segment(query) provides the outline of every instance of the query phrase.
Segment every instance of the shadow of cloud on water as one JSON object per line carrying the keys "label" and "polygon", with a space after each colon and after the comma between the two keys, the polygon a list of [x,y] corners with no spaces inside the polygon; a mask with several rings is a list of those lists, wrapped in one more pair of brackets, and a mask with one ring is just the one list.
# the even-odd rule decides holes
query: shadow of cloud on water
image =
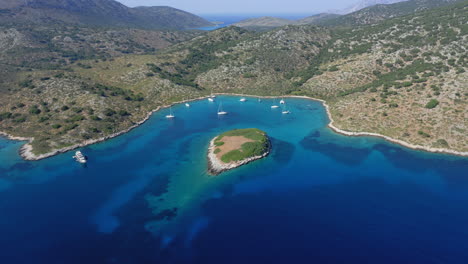
{"label": "shadow of cloud on water", "polygon": [[270,137],[270,140],[272,145],[272,149],[270,155],[270,156],[275,160],[276,164],[281,164],[283,165],[288,163],[292,158],[294,154],[296,147],[291,143],[274,138]]}
{"label": "shadow of cloud on water", "polygon": [[[389,162],[394,166],[415,173],[423,173],[431,170],[434,171],[440,175],[452,185],[460,185],[457,187],[468,187],[468,177],[465,176],[468,171],[468,158],[420,152],[398,146],[392,146],[390,143],[386,144],[378,144],[373,147],[373,149],[382,153]],[[424,158],[425,154],[431,156],[431,158]],[[434,158],[433,155],[440,155],[440,158]]]}
{"label": "shadow of cloud on water", "polygon": [[309,135],[305,137],[300,141],[300,145],[305,149],[311,151],[318,152],[332,159],[337,162],[350,166],[356,166],[362,163],[370,154],[372,150],[367,148],[359,148],[348,146],[340,145],[332,143],[320,141],[321,135],[320,131],[312,131]]}

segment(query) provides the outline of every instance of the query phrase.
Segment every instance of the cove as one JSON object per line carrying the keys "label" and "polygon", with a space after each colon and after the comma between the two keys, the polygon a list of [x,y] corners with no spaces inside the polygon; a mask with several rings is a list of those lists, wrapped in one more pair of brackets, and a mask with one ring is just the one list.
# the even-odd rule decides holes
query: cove
{"label": "cove", "polygon": [[[295,263],[464,263],[468,257],[468,158],[411,150],[374,137],[349,137],[337,134],[326,127],[329,121],[322,103],[300,98],[285,99],[291,115],[281,115],[281,109],[271,109],[274,99],[247,98],[247,102],[240,102],[237,96],[218,96],[213,104],[205,100],[193,102],[188,109],[182,104],[171,107],[176,119],[166,120],[169,109],[158,111],[145,123],[125,135],[81,149],[90,159],[86,168],[73,161],[71,152],[36,162],[25,162],[16,154],[22,143],[0,138],[0,260],[4,263],[239,263],[245,262]],[[272,151],[268,157],[217,176],[208,176],[206,154],[209,140],[226,130],[255,127],[267,132],[271,139]],[[215,114],[221,101],[228,116],[219,117]]]}

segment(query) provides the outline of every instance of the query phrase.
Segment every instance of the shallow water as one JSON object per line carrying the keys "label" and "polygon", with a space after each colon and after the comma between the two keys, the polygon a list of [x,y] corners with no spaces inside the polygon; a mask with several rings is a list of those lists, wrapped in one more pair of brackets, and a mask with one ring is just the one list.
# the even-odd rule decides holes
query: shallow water
{"label": "shallow water", "polygon": [[[270,109],[273,99],[264,99],[260,103],[254,97],[241,104],[238,97],[221,96],[213,104],[205,100],[194,102],[190,108],[180,105],[172,107],[176,120],[165,120],[168,109],[155,113],[147,123],[120,137],[81,149],[90,159],[87,168],[75,163],[70,152],[37,162],[23,162],[17,154],[21,143],[0,138],[0,259],[2,263],[244,263],[248,262],[295,263],[465,263],[468,258],[468,158],[410,150],[377,138],[366,137],[352,138],[336,134],[325,127],[329,120],[321,103],[304,99],[286,99],[291,115],[281,115],[281,109]],[[232,129],[255,127],[266,131],[272,139],[273,151],[268,157],[215,177],[206,174],[206,150],[211,139],[219,133]],[[215,115],[220,101],[229,115],[221,117]]]}

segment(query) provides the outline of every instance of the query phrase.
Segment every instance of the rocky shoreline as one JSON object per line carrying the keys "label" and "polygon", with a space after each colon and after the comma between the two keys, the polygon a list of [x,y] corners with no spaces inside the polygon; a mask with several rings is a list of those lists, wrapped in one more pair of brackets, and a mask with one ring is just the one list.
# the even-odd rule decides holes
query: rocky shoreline
{"label": "rocky shoreline", "polygon": [[70,146],[52,151],[47,153],[37,155],[33,153],[33,148],[31,143],[35,138],[19,137],[13,136],[6,133],[0,131],[0,136],[3,136],[10,140],[25,141],[29,141],[19,149],[19,154],[24,160],[31,161],[36,161],[44,159],[79,148],[105,141],[116,137],[126,133],[130,131],[148,121],[152,114],[162,109],[167,108],[176,104],[190,102],[205,99],[209,97],[207,96],[198,98],[176,102],[172,104],[158,107],[155,109],[149,112],[143,120],[136,123],[128,128],[118,132],[96,139],[86,140],[81,143]]}
{"label": "rocky shoreline", "polygon": [[256,160],[262,159],[270,154],[271,150],[271,143],[268,139],[268,146],[267,150],[264,154],[257,156],[251,157],[240,161],[225,163],[219,160],[214,153],[216,147],[214,142],[217,137],[214,137],[210,142],[207,155],[208,161],[208,173],[212,175],[218,175],[226,171],[234,169],[247,164]]}
{"label": "rocky shoreline", "polygon": [[[29,141],[19,149],[19,153],[22,158],[29,161],[35,161],[47,158],[66,152],[110,139],[121,135],[128,132],[146,122],[150,118],[153,113],[176,104],[206,99],[209,96],[204,96],[193,99],[176,102],[172,104],[159,107],[149,112],[143,120],[122,131],[103,137],[97,139],[82,141],[84,142],[75,145],[52,151],[48,153],[37,155],[33,153],[33,149],[31,143],[34,138],[20,137],[13,136],[3,132],[0,132],[0,136],[4,136],[9,139],[23,141]],[[356,137],[363,136],[369,136],[382,138],[388,141],[408,148],[430,152],[454,155],[468,157],[468,152],[463,152],[441,148],[433,148],[416,145],[380,134],[367,132],[352,132],[343,130],[336,127],[330,111],[326,101],[319,99],[306,96],[298,96],[289,95],[285,96],[279,96],[286,98],[299,98],[317,101],[322,103],[326,110],[330,122],[327,126],[335,132],[343,135]],[[242,96],[260,98],[278,98],[278,96],[260,96],[240,94],[230,93],[216,93],[216,95]]]}
{"label": "rocky shoreline", "polygon": [[382,138],[388,141],[411,149],[424,151],[434,153],[448,154],[457,156],[468,157],[468,152],[464,152],[458,151],[442,148],[435,148],[427,147],[416,145],[400,140],[376,133],[366,132],[352,132],[340,129],[335,126],[328,104],[324,100],[310,97],[306,96],[296,96],[292,95],[282,96],[255,96],[239,94],[219,93],[219,95],[226,95],[241,96],[261,98],[276,98],[280,97],[289,98],[299,98],[311,100],[321,102],[324,107],[325,107],[327,115],[330,121],[329,125],[327,126],[335,132],[346,136],[361,137],[365,136],[376,137]]}

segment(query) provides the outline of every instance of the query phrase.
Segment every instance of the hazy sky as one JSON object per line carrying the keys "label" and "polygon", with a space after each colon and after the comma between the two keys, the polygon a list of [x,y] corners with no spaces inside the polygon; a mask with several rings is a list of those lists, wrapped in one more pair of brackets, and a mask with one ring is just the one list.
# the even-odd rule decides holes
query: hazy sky
{"label": "hazy sky", "polygon": [[117,0],[130,7],[139,6],[170,6],[194,13],[199,14],[245,14],[249,13],[254,14],[286,14],[290,13],[303,14],[310,14],[335,9],[342,9],[354,3],[359,2],[359,0],[228,0],[230,1],[222,0]]}

